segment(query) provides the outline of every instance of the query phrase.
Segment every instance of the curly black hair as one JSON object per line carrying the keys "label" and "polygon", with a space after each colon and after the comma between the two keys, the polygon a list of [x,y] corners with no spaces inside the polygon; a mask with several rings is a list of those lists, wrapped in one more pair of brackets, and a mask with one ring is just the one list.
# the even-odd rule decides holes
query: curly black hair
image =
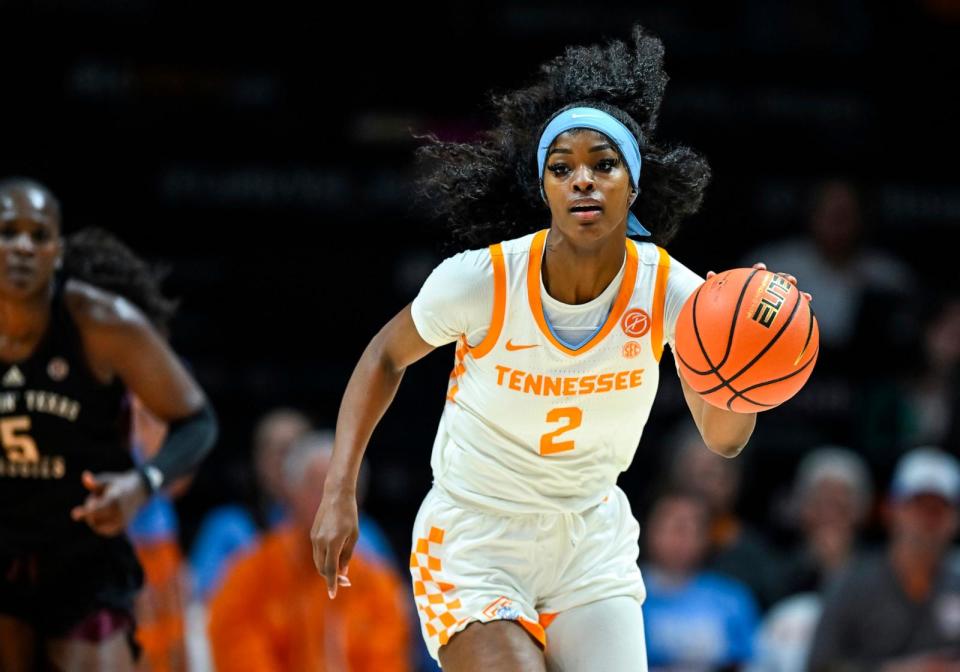
{"label": "curly black hair", "polygon": [[698,210],[711,175],[707,160],[686,146],[660,146],[653,141],[660,104],[668,78],[663,69],[663,47],[660,40],[634,24],[631,44],[618,40],[601,45],[568,47],[563,54],[541,65],[539,79],[530,86],[501,95],[491,94],[491,103],[499,124],[492,130],[485,131],[475,143],[441,141],[432,133],[414,136],[428,141],[415,150],[417,169],[417,194],[434,214],[448,225],[457,242],[480,247],[544,227],[544,208],[537,175],[536,146],[543,129],[557,113],[575,106],[591,106],[606,111],[627,126],[638,140],[643,159],[638,196],[632,207],[640,222],[652,232],[652,240],[663,246],[674,236],[682,219]]}
{"label": "curly black hair", "polygon": [[[150,264],[137,255],[114,235],[98,227],[88,227],[74,233],[64,240],[64,249],[62,275],[66,278],[73,277],[122,296],[138,306],[159,331],[168,333],[169,323],[177,309],[178,301],[167,298],[161,290],[161,285],[168,272],[166,267]],[[42,193],[59,225],[61,218],[61,207],[58,199],[47,186],[34,179],[23,177],[13,177],[0,180],[0,192],[36,190]]]}
{"label": "curly black hair", "polygon": [[157,329],[165,334],[169,332],[169,324],[177,309],[179,302],[164,295],[161,289],[162,282],[169,273],[169,268],[148,263],[137,255],[125,244],[114,235],[98,227],[87,227],[66,237],[63,264],[63,271],[66,277],[73,277],[124,297],[140,308]]}

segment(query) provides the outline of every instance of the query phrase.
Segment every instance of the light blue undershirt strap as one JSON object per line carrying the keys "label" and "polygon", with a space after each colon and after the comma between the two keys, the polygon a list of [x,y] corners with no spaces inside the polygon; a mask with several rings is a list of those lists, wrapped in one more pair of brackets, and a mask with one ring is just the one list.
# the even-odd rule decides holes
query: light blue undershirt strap
{"label": "light blue undershirt strap", "polygon": [[606,314],[602,324],[580,342],[576,344],[571,344],[565,340],[556,332],[549,319],[545,310],[543,311],[544,315],[544,319],[552,335],[561,343],[572,350],[576,350],[580,348],[596,336],[603,327],[613,307],[612,303]]}

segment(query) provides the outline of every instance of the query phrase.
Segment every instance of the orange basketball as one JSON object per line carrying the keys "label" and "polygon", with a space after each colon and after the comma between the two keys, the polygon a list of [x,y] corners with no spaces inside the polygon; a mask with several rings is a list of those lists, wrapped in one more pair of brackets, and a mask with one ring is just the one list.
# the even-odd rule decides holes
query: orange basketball
{"label": "orange basketball", "polygon": [[768,410],[793,397],[807,381],[815,365],[819,348],[819,328],[809,302],[786,278],[765,270],[738,268],[721,273],[708,280],[692,294],[683,307],[677,321],[675,335],[675,352],[680,372],[687,384],[709,403],[717,407],[743,413]]}

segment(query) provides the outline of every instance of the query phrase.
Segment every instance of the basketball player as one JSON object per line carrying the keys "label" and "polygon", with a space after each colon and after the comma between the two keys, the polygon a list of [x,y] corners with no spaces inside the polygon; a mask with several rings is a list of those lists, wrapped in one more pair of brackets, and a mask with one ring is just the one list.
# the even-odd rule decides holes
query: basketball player
{"label": "basketball player", "polygon": [[[367,347],[346,388],[336,428],[335,452],[312,532],[315,562],[333,597],[339,585],[348,587],[347,564],[357,539],[356,478],[365,445],[392,398],[406,367],[445,343],[456,342],[455,360],[431,462],[435,484],[422,503],[414,526],[410,564],[422,633],[434,658],[452,672],[562,670],[620,672],[646,669],[641,603],[646,594],[637,564],[639,527],[616,480],[632,459],[656,393],[659,361],[684,300],[704,281],[656,244],[668,242],[683,217],[698,210],[710,174],[706,161],[688,148],[665,149],[651,139],[665,82],[660,41],[635,27],[631,46],[617,41],[604,47],[574,48],[544,66],[538,84],[494,99],[501,125],[477,145],[434,142],[421,151],[429,169],[422,187],[432,206],[471,249],[449,257],[432,272],[417,297],[382,329]],[[741,451],[754,429],[756,415],[728,412],[709,405],[684,384],[684,394],[697,427],[710,450],[732,458]]]}
{"label": "basketball player", "polygon": [[[138,648],[133,638],[132,600],[142,581],[142,572],[123,529],[154,490],[192,470],[213,444],[217,431],[216,419],[204,394],[157,331],[174,307],[159,292],[157,279],[147,265],[111,236],[97,231],[80,232],[66,242],[61,236],[60,206],[49,190],[34,181],[15,179],[0,182],[0,537],[0,670],[17,672],[50,667],[60,670],[132,670]],[[169,433],[156,456],[136,470],[129,451],[129,393],[134,393],[155,416],[169,423]]]}

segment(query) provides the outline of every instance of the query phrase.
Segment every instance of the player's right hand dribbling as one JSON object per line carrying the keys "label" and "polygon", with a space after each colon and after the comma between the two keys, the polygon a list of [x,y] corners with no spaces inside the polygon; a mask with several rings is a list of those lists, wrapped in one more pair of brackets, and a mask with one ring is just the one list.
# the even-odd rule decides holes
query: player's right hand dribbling
{"label": "player's right hand dribbling", "polygon": [[358,515],[356,499],[354,493],[337,493],[326,491],[316,513],[311,532],[311,538],[314,562],[317,570],[325,579],[330,599],[335,598],[338,585],[349,587],[348,564],[359,535]]}

